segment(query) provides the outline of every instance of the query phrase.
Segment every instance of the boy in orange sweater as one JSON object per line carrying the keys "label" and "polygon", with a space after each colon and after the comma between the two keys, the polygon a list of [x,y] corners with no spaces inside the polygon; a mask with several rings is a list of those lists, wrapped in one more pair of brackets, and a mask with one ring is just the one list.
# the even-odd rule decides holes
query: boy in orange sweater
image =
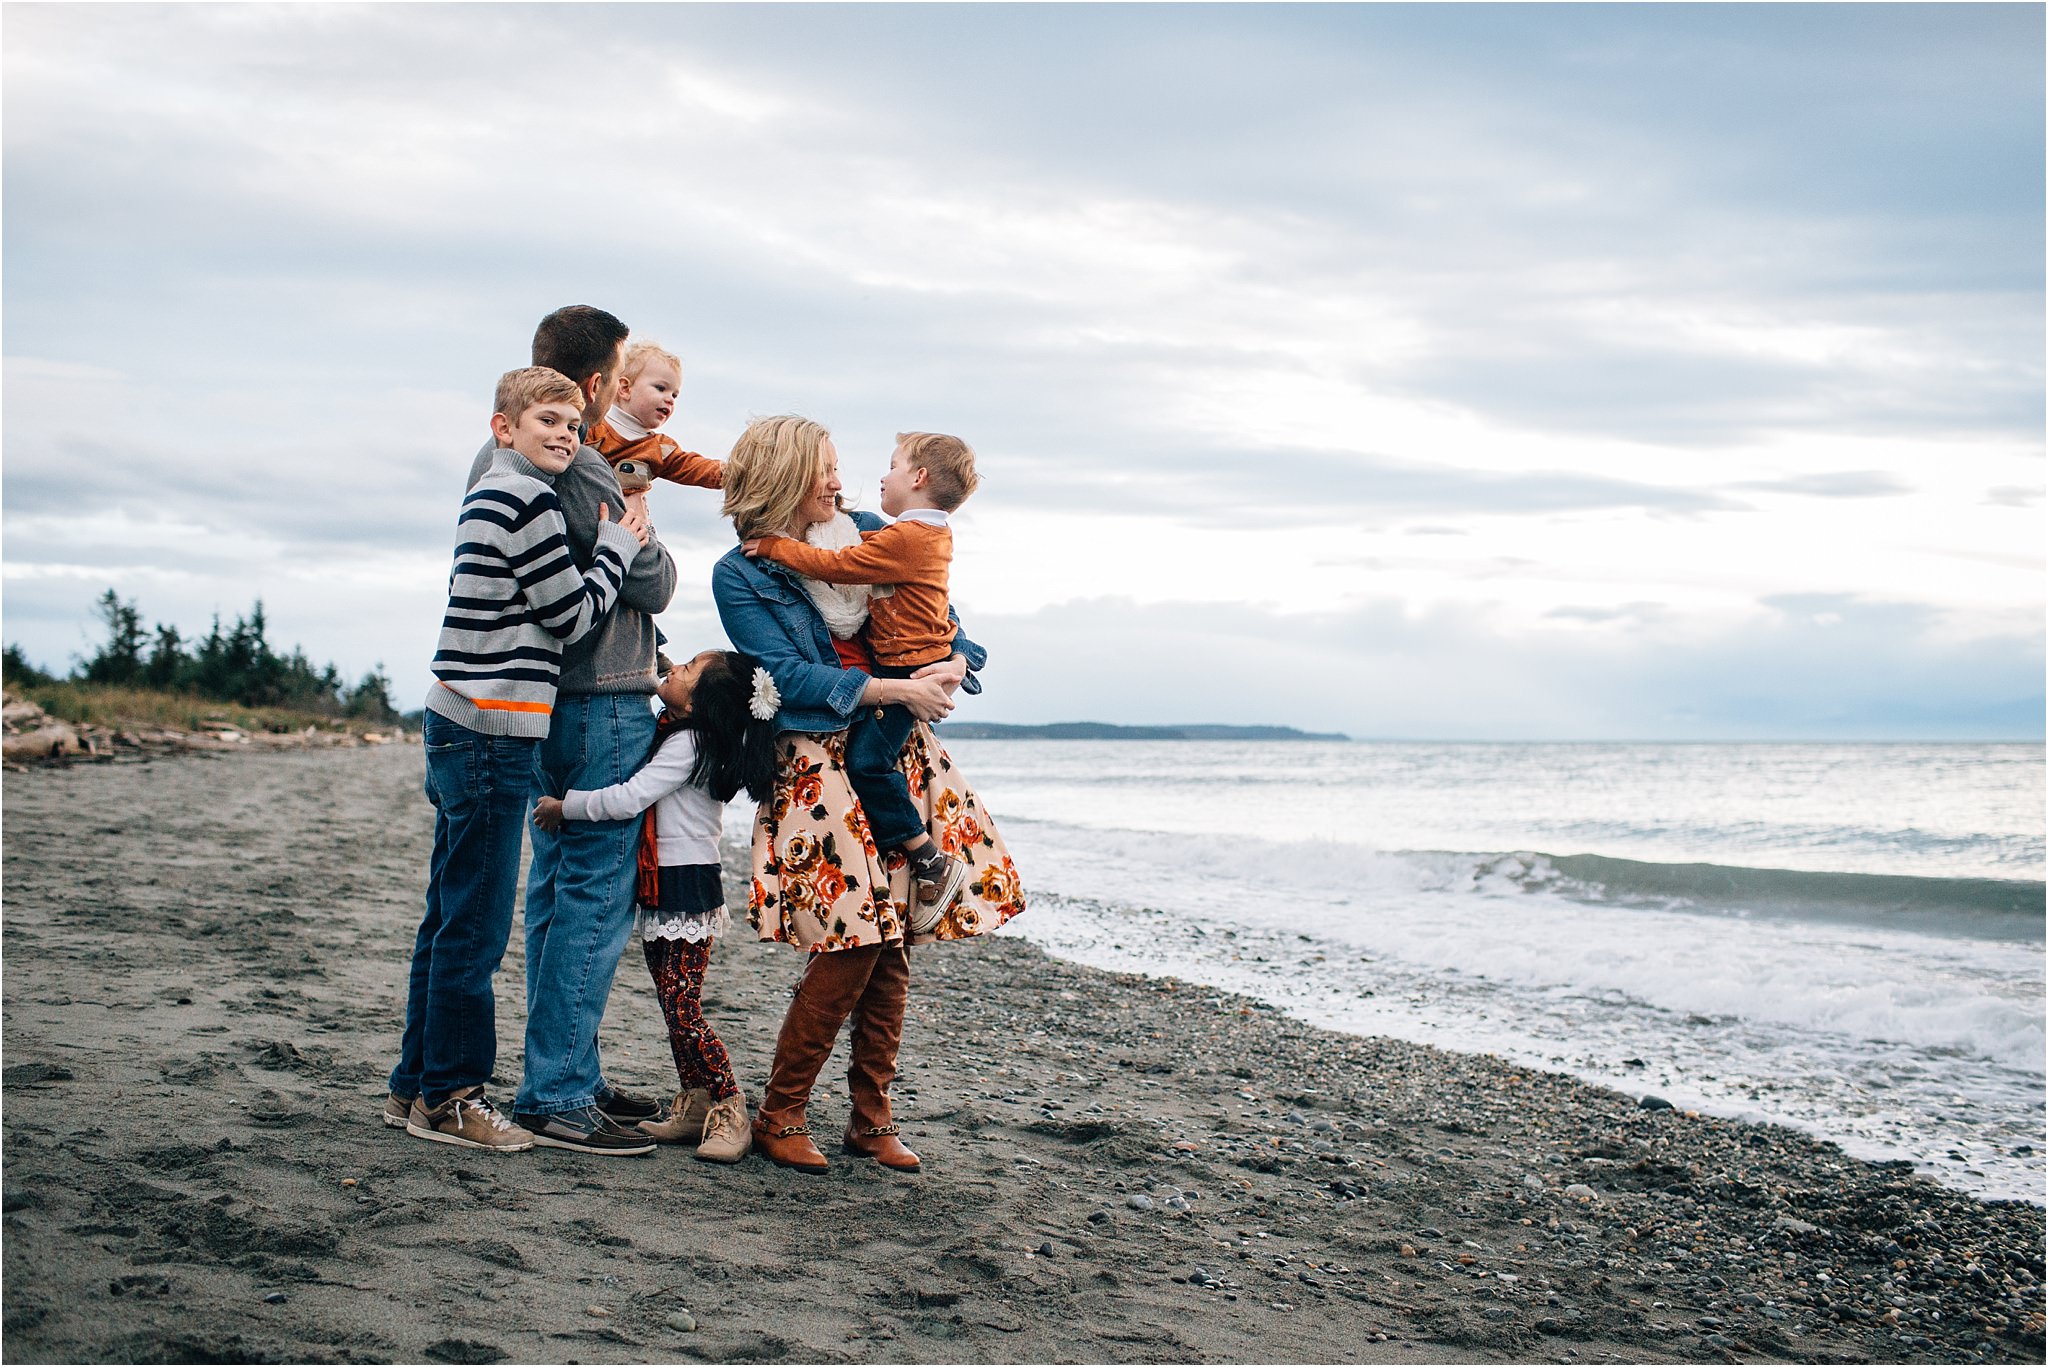
{"label": "boy in orange sweater", "polygon": [[[878,663],[876,677],[909,678],[918,668],[949,658],[956,629],[949,615],[949,573],[953,539],[948,517],[978,486],[973,452],[961,438],[935,433],[902,433],[880,486],[882,511],[897,520],[863,536],[862,544],[834,552],[776,535],[743,542],[745,554],[766,557],[825,583],[892,584],[894,593],[871,599],[866,634]],[[915,721],[905,707],[893,705],[863,710],[849,725],[846,758],[849,779],[860,799],[878,848],[903,850],[911,865],[910,930],[921,935],[935,928],[956,899],[967,874],[966,864],[945,854],[928,835],[897,763]]]}

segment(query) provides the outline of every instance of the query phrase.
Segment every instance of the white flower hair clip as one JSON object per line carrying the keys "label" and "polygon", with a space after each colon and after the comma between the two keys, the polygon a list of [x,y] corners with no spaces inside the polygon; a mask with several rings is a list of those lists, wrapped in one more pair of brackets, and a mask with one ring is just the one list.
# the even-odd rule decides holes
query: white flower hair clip
{"label": "white flower hair clip", "polygon": [[748,709],[754,718],[764,721],[772,720],[780,706],[780,695],[769,672],[763,667],[757,667],[752,675],[753,690]]}

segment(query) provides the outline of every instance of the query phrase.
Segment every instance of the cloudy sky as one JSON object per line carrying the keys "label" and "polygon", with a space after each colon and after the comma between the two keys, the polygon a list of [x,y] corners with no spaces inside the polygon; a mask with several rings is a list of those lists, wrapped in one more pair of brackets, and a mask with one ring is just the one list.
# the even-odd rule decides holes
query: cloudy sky
{"label": "cloudy sky", "polygon": [[[2043,710],[2043,10],[2038,6],[209,6],[6,5],[4,28],[4,635],[47,666],[91,650],[90,604],[108,585],[189,634],[263,599],[275,640],[357,673],[382,661],[408,707],[425,691],[463,473],[486,428],[491,387],[553,306],[594,302],[685,358],[684,403],[668,430],[687,446],[722,456],[750,416],[798,410],[834,428],[849,484],[869,507],[896,429],[956,430],[980,451],[985,483],[958,519],[955,603],[993,658],[977,720],[1274,721],[1365,736],[1433,738],[2039,737]],[[683,574],[663,627],[684,649],[722,642],[706,584],[731,535],[705,492],[663,486],[652,507]]]}

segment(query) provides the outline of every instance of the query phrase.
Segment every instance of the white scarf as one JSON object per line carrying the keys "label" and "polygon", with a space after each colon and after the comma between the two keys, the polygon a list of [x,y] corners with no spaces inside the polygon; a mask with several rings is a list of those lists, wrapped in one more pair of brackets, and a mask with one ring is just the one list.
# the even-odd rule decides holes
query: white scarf
{"label": "white scarf", "polygon": [[[832,635],[838,639],[851,639],[867,620],[869,598],[892,595],[894,587],[883,585],[833,584],[798,575],[798,580],[812,600]],[[839,550],[859,544],[862,536],[851,517],[842,512],[827,521],[810,525],[803,539],[812,546],[828,550]]]}

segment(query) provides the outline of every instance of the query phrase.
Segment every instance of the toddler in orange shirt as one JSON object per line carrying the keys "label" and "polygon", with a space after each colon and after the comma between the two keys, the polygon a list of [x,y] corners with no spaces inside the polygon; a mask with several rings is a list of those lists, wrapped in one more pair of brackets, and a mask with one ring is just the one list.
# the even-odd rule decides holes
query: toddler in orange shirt
{"label": "toddler in orange shirt", "polygon": [[[834,551],[776,535],[742,543],[747,555],[769,558],[811,578],[831,583],[892,585],[893,594],[871,599],[865,637],[877,660],[876,677],[904,678],[951,655],[956,627],[949,614],[949,574],[953,543],[949,517],[978,486],[973,452],[960,437],[934,433],[902,433],[880,486],[882,511],[897,520],[875,531],[863,532],[861,544]],[[966,864],[945,854],[927,833],[897,763],[915,720],[904,706],[865,708],[849,723],[846,760],[849,779],[861,801],[877,847],[902,850],[911,863],[910,930],[921,935],[936,927],[957,897],[967,875]]]}
{"label": "toddler in orange shirt", "polygon": [[[682,449],[676,441],[655,431],[674,413],[682,375],[679,358],[652,342],[638,342],[625,349],[618,394],[606,417],[588,428],[584,437],[615,470],[627,509],[651,524],[645,496],[655,477],[690,486],[715,489],[722,487],[723,462]],[[656,626],[657,673],[665,673],[674,665],[665,654],[666,635]]]}
{"label": "toddler in orange shirt", "polygon": [[682,377],[679,358],[651,342],[638,342],[626,349],[617,399],[604,418],[589,429],[585,439],[603,455],[619,475],[628,506],[645,515],[645,491],[654,477],[690,486],[713,489],[722,487],[722,462],[681,448],[679,444],[656,430],[674,413]]}

